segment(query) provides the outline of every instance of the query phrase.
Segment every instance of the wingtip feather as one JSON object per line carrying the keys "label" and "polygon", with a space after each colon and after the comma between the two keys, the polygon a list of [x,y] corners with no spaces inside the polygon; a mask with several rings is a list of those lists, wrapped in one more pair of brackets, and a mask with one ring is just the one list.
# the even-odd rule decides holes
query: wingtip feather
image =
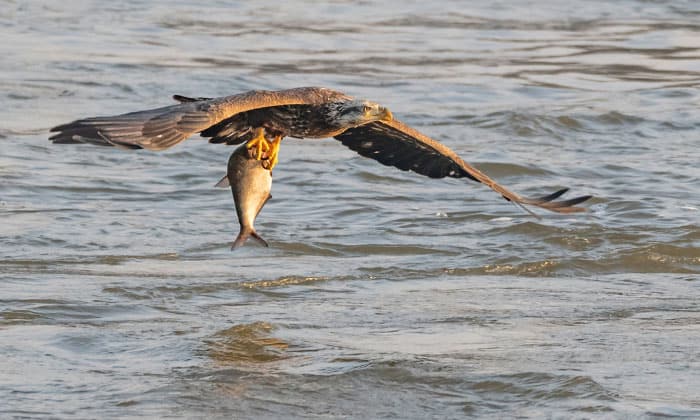
{"label": "wingtip feather", "polygon": [[523,199],[521,203],[522,204],[530,205],[545,209],[553,212],[565,214],[584,212],[588,210],[583,207],[577,207],[576,205],[584,202],[592,198],[592,195],[585,195],[566,200],[554,201],[569,190],[568,188],[564,188],[546,196],[536,199]]}

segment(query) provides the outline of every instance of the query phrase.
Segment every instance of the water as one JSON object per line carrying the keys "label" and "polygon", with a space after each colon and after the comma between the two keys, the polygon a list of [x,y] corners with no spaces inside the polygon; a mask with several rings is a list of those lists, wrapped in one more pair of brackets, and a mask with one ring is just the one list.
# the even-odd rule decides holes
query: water
{"label": "water", "polygon": [[[0,417],[5,418],[347,418],[572,417],[577,418],[700,417],[700,306],[697,301],[700,267],[700,6],[691,1],[552,2],[359,2],[220,2],[168,1],[107,3],[86,0],[70,2],[0,2],[0,150]],[[566,185],[579,194],[594,194],[586,215],[532,218],[482,186],[463,180],[432,180],[384,167],[354,154],[335,141],[285,140],[274,176],[273,197],[255,224],[272,248],[249,245],[232,254],[228,248],[238,229],[229,191],[211,187],[224,173],[230,148],[192,139],[167,152],[130,152],[80,145],[50,145],[48,128],[80,117],[114,114],[170,104],[169,95],[218,96],[254,89],[281,89],[305,85],[327,86],[386,104],[396,117],[451,146],[468,161],[517,192],[536,196]]]}

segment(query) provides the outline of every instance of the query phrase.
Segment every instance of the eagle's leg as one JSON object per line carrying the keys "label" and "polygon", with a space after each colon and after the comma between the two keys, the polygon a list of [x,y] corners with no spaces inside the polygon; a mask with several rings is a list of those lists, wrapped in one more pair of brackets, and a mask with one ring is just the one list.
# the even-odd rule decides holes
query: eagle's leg
{"label": "eagle's leg", "polygon": [[269,144],[270,148],[267,154],[268,156],[268,160],[267,169],[272,170],[274,166],[278,163],[278,155],[281,141],[283,136],[278,135],[274,137],[274,140]]}
{"label": "eagle's leg", "polygon": [[270,142],[266,139],[265,134],[264,128],[259,127],[254,130],[254,137],[246,143],[246,147],[249,149],[255,148],[256,152],[255,156],[256,160],[262,160],[264,154],[270,150]]}

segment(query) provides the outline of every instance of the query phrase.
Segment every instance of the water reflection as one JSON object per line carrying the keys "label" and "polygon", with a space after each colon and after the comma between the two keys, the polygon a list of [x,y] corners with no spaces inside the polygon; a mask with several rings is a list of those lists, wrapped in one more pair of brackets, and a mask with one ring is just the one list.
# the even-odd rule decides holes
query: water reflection
{"label": "water reflection", "polygon": [[256,322],[251,324],[244,324],[236,325],[216,333],[205,341],[208,347],[207,355],[217,363],[223,365],[238,365],[244,363],[261,363],[282,360],[289,356],[285,354],[288,344],[282,340],[269,336],[274,329],[273,325],[266,322]]}

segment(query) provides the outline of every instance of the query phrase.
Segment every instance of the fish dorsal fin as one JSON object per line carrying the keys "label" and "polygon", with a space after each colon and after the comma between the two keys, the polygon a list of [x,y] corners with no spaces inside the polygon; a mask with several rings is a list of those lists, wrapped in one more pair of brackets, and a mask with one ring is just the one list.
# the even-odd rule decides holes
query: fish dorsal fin
{"label": "fish dorsal fin", "polygon": [[216,183],[214,187],[219,188],[226,188],[230,186],[230,183],[227,175],[224,175],[224,176],[221,180]]}
{"label": "fish dorsal fin", "polygon": [[188,97],[181,95],[173,95],[173,99],[181,103],[193,102],[210,100],[212,98],[198,97],[196,98]]}

